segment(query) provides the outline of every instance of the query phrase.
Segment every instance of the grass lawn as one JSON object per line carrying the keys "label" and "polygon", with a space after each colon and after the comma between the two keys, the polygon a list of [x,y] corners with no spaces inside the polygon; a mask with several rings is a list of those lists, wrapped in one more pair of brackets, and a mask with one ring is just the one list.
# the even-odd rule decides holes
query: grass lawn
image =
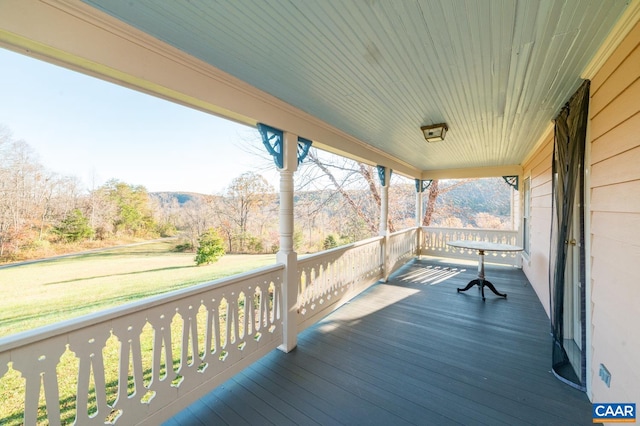
{"label": "grass lawn", "polygon": [[147,297],[247,271],[275,263],[275,255],[226,255],[216,263],[206,266],[196,266],[194,261],[195,253],[172,253],[176,241],[165,241],[139,245],[125,246],[102,251],[52,259],[0,269],[0,325],[0,337],[79,316]]}
{"label": "grass lawn", "polygon": [[[275,263],[275,255],[226,255],[216,263],[208,266],[195,266],[193,253],[181,253],[171,252],[176,242],[166,241],[110,249],[92,253],[81,254],[0,269],[0,289],[4,297],[0,298],[0,337],[75,317],[157,294],[232,275]],[[11,368],[0,380],[0,425],[21,425],[23,417],[25,382],[18,372]],[[77,384],[78,360],[68,349],[59,361],[58,370],[62,424],[71,424],[76,417],[75,395]],[[109,405],[114,402],[118,387],[117,374],[119,343],[112,335],[103,351],[107,392]],[[146,326],[141,336],[145,386],[150,381],[153,331]],[[174,357],[180,353],[181,322],[174,319],[171,325]],[[180,360],[163,360],[161,368],[169,376]],[[38,423],[45,421],[44,399],[40,395]],[[89,394],[90,411],[95,409],[95,388]],[[197,317],[203,330],[205,315],[202,311]],[[189,354],[190,359],[198,354]],[[199,342],[199,347],[203,348],[203,342]]]}

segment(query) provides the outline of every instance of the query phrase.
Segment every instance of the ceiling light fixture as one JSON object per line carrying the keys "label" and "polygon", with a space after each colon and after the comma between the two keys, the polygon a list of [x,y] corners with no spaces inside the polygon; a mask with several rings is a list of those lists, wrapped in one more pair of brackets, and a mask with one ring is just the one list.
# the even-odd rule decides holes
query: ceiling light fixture
{"label": "ceiling light fixture", "polygon": [[446,132],[448,131],[448,127],[446,123],[441,123],[433,125],[426,126],[422,126],[421,129],[427,142],[436,142],[443,141],[445,137]]}

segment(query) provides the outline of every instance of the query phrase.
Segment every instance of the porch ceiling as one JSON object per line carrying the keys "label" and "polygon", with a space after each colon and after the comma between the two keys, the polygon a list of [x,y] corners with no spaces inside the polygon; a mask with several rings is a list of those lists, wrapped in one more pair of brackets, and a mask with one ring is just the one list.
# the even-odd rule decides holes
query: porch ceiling
{"label": "porch ceiling", "polygon": [[[627,6],[628,0],[543,0],[539,1],[365,0],[359,1],[325,0],[313,1],[275,0],[267,2],[251,0],[170,2],[159,0],[84,0],[85,2],[316,117],[371,146],[421,171],[520,164],[548,127],[553,117],[580,83],[580,76]],[[445,121],[449,127],[445,142],[426,144],[419,127]]]}

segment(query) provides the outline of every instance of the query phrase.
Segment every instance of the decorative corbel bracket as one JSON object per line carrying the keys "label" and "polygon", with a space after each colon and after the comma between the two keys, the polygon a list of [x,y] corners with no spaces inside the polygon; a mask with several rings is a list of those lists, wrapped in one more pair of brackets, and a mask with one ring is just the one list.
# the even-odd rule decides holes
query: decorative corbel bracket
{"label": "decorative corbel bracket", "polygon": [[[280,169],[284,168],[283,151],[283,141],[284,133],[282,130],[260,123],[258,123],[257,127],[261,135],[263,143],[269,154],[273,157],[275,165]],[[297,151],[297,161],[299,165],[306,157],[312,144],[312,141],[298,136]]]}
{"label": "decorative corbel bracket", "polygon": [[417,194],[418,193],[423,193],[428,189],[432,182],[432,180],[425,180],[415,179],[415,185]]}
{"label": "decorative corbel bracket", "polygon": [[519,187],[519,178],[516,174],[515,176],[504,176],[502,177],[507,184],[512,187],[517,191],[518,191]]}
{"label": "decorative corbel bracket", "polygon": [[[377,165],[378,176],[381,184],[382,186],[386,186],[387,185],[385,173],[387,167],[383,166]],[[391,168],[389,171],[389,178],[391,178],[392,172]]]}

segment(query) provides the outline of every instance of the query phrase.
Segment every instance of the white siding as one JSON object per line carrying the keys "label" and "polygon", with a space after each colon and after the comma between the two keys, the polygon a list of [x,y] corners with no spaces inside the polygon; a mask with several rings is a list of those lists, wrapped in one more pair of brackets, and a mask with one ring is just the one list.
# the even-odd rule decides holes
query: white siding
{"label": "white siding", "polygon": [[553,136],[551,132],[539,149],[524,166],[524,176],[530,176],[531,182],[530,229],[531,238],[530,245],[530,252],[528,258],[524,257],[523,270],[531,283],[546,311],[549,316],[549,252],[550,242],[552,178],[551,172],[553,145]]}
{"label": "white siding", "polygon": [[[640,257],[640,153],[640,23],[634,28],[592,79],[590,112],[591,174],[590,181],[591,263],[592,355],[592,398],[594,402],[615,401],[640,402],[640,369],[637,359],[640,348],[640,288],[636,267]],[[604,364],[611,374],[611,386],[607,387],[599,378],[599,364]]]}

